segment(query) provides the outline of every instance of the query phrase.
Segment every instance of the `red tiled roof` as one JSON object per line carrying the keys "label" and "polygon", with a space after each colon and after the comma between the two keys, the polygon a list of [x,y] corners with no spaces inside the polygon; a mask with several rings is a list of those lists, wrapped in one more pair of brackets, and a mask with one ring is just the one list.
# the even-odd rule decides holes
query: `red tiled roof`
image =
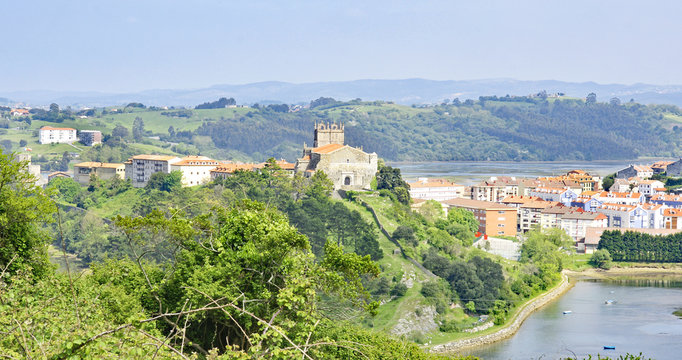
{"label": "red tiled roof", "polygon": [[39,129],[41,130],[63,130],[76,131],[76,129],[70,128],[59,128],[48,126],[44,126]]}
{"label": "red tiled roof", "polygon": [[314,148],[313,147],[312,152],[313,152],[321,154],[327,154],[343,148],[346,145],[338,144],[329,144],[320,147]]}

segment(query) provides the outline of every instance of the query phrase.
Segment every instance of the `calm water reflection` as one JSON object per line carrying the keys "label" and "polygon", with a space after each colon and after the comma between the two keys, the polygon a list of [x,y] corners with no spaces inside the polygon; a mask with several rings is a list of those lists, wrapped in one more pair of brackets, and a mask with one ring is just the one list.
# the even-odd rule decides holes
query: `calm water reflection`
{"label": "calm water reflection", "polygon": [[[574,288],[557,300],[531,315],[512,338],[495,344],[471,350],[469,354],[478,356],[484,359],[556,359],[576,355],[581,358],[590,354],[594,355],[598,353],[612,357],[627,353],[642,354],[655,359],[682,359],[682,321],[671,313],[682,305],[682,278],[650,281],[633,279],[625,281],[578,281]],[[603,350],[604,345],[616,346],[616,350]],[[614,304],[608,305],[604,302],[610,299],[616,300]],[[571,310],[572,314],[562,315],[564,310]]]}

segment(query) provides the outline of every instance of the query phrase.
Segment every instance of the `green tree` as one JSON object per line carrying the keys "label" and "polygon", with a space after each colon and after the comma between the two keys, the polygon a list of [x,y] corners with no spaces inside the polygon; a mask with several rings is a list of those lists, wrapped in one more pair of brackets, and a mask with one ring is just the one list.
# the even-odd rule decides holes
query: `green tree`
{"label": "green tree", "polygon": [[597,100],[597,97],[595,93],[592,92],[588,94],[586,98],[586,104],[595,104]]}
{"label": "green tree", "polygon": [[177,170],[169,173],[161,172],[157,172],[151,175],[150,178],[145,187],[145,189],[150,190],[154,189],[160,191],[171,192],[178,189],[182,187],[182,172]]}
{"label": "green tree", "polygon": [[114,128],[112,132],[112,136],[117,138],[124,139],[128,137],[129,135],[129,129],[119,124]]}
{"label": "green tree", "polygon": [[56,209],[44,190],[34,184],[36,180],[28,171],[28,163],[24,161],[15,161],[14,154],[4,154],[0,149],[0,268],[7,268],[10,275],[21,269],[31,270],[38,277],[45,275],[51,268],[47,253],[47,246],[51,238],[42,226],[53,221],[52,215]]}
{"label": "green tree", "polygon": [[143,118],[137,117],[134,119],[132,131],[134,140],[139,142],[140,141],[141,141],[145,134],[144,123],[142,119]]}
{"label": "green tree", "polygon": [[596,250],[593,254],[590,259],[590,263],[593,265],[606,270],[610,269],[612,265],[612,259],[610,254],[607,249],[599,249],[601,250]]}

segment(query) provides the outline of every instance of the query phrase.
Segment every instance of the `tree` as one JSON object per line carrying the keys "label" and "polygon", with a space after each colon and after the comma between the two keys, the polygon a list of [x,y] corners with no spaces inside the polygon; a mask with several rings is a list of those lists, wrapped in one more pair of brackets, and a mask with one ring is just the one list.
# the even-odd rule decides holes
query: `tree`
{"label": "tree", "polygon": [[609,191],[609,190],[613,185],[615,181],[615,172],[614,174],[610,174],[604,177],[602,181],[602,187],[605,189],[603,190]]}
{"label": "tree", "polygon": [[171,126],[169,126],[168,131],[170,137],[173,138],[175,137],[176,133],[174,128],[171,124]]}
{"label": "tree", "polygon": [[129,129],[119,124],[113,129],[112,133],[112,137],[115,137],[123,139],[128,137],[129,135]]}
{"label": "tree", "polygon": [[50,235],[40,226],[53,221],[52,215],[55,209],[46,192],[34,184],[36,180],[28,171],[28,161],[15,161],[13,154],[5,154],[0,149],[0,268],[7,268],[10,275],[20,270],[28,270],[38,277],[45,275],[51,268],[47,252]]}
{"label": "tree", "polygon": [[143,120],[139,117],[136,117],[133,123],[133,130],[132,128],[133,137],[135,141],[139,141],[143,138],[145,133]]}
{"label": "tree", "polygon": [[433,223],[435,221],[443,217],[444,213],[442,206],[440,203],[434,200],[428,200],[419,207],[418,212],[428,221]]}
{"label": "tree", "polygon": [[614,97],[610,99],[609,103],[613,106],[617,106],[621,105],[621,101],[618,97]]}
{"label": "tree", "polygon": [[145,189],[150,190],[155,189],[160,191],[171,192],[178,189],[182,186],[182,172],[177,170],[170,173],[161,172],[157,172],[151,175],[150,178],[145,187]]}
{"label": "tree", "polygon": [[596,250],[593,254],[590,259],[590,264],[602,269],[606,269],[607,270],[611,268],[612,264],[611,265],[612,259],[610,254],[607,249],[599,249],[601,250]]}
{"label": "tree", "polygon": [[22,138],[19,142],[19,146],[22,147],[22,148],[27,146],[27,141],[23,139]]}
{"label": "tree", "polygon": [[597,97],[595,93],[592,92],[588,94],[586,98],[586,104],[595,104],[597,100]]}
{"label": "tree", "polygon": [[449,222],[465,226],[471,233],[477,232],[479,228],[479,223],[472,212],[465,209],[459,208],[451,208],[448,212],[447,218]]}

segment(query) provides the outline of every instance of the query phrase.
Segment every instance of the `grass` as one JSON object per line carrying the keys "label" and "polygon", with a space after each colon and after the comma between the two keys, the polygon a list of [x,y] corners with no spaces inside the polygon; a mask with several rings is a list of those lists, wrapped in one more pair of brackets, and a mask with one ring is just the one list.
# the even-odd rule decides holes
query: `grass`
{"label": "grass", "polygon": [[[48,252],[51,262],[52,262],[58,265],[58,272],[66,272],[66,262],[64,258],[64,253],[59,249],[53,245],[49,245]],[[84,271],[88,271],[88,266],[83,263],[82,259],[73,254],[67,253],[66,255],[70,268],[74,272],[79,273]]]}
{"label": "grass", "polygon": [[674,315],[682,319],[682,308],[678,309],[673,312],[673,316]]}

